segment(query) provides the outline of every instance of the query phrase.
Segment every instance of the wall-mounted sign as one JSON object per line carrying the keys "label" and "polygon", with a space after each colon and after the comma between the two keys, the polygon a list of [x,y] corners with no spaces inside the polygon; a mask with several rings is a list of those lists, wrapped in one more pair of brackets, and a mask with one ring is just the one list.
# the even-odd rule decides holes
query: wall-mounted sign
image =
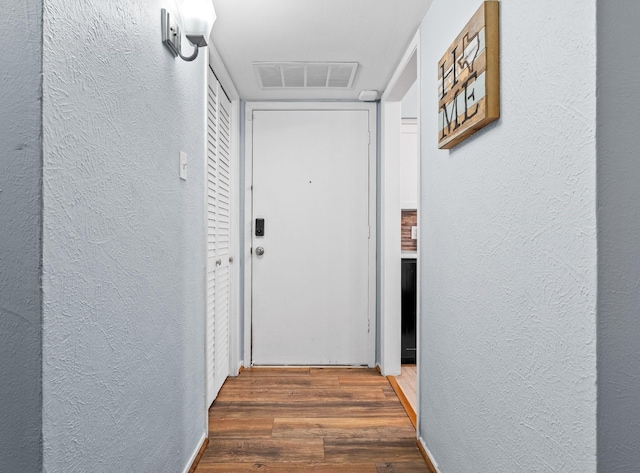
{"label": "wall-mounted sign", "polygon": [[499,1],[485,1],[445,53],[438,65],[439,93],[439,148],[448,150],[499,117],[500,112],[499,69]]}

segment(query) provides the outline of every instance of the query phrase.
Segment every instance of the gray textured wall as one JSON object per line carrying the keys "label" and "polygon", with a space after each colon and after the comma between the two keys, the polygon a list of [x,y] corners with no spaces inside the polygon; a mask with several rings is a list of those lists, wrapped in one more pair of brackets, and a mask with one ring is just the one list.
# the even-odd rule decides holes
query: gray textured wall
{"label": "gray textured wall", "polygon": [[501,0],[501,119],[450,151],[437,150],[437,63],[481,3],[476,0],[435,0],[422,23],[421,52],[422,149],[421,256],[420,435],[445,473],[562,471],[576,473],[596,472],[596,302],[597,282],[596,201],[596,73],[596,1],[528,2]]}
{"label": "gray textured wall", "polygon": [[41,335],[42,324],[40,279],[42,226],[41,217],[42,128],[41,107],[41,78],[42,6],[40,0],[27,0],[5,4],[0,19],[0,49],[2,53],[2,65],[0,71],[0,471],[28,473],[41,471],[41,395],[42,364]]}
{"label": "gray textured wall", "polygon": [[[43,309],[44,325],[43,412],[44,468],[50,472],[182,472],[205,434],[204,301],[205,290],[204,187],[206,51],[191,64],[172,57],[160,42],[160,8],[166,6],[176,13],[175,4],[157,0],[114,2],[71,0],[46,0],[44,12],[44,186]],[[189,155],[188,181],[179,180],[179,150]]]}
{"label": "gray textured wall", "polygon": [[598,472],[635,473],[640,469],[640,151],[640,134],[638,128],[640,121],[640,98],[638,91],[639,62],[629,59],[638,57],[637,46],[640,42],[640,4],[636,2],[616,2],[598,1],[598,126],[597,130],[598,158],[598,253],[599,257],[598,316]]}

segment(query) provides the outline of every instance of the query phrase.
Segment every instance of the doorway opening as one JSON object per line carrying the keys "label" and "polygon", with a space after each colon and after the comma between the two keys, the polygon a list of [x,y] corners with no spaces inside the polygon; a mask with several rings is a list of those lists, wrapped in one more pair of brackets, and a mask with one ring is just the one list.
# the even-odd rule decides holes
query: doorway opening
{"label": "doorway opening", "polygon": [[414,38],[398,67],[381,101],[382,120],[381,125],[382,148],[381,159],[381,222],[381,319],[380,367],[383,374],[387,375],[400,397],[415,425],[417,417],[419,345],[417,336],[419,332],[418,293],[418,249],[419,181],[419,126],[418,33]]}

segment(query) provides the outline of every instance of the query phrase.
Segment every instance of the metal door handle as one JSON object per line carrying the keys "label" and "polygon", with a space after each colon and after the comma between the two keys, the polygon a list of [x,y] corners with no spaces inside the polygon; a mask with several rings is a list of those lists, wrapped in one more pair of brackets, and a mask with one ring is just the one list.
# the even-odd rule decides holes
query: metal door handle
{"label": "metal door handle", "polygon": [[261,247],[257,247],[255,251],[256,251],[256,255],[260,256],[264,254],[264,248],[260,246]]}
{"label": "metal door handle", "polygon": [[216,262],[217,267],[218,266],[222,264],[221,258],[220,260],[219,258]]}
{"label": "metal door handle", "polygon": [[230,263],[233,262],[233,257],[231,256],[230,255],[229,260]]}

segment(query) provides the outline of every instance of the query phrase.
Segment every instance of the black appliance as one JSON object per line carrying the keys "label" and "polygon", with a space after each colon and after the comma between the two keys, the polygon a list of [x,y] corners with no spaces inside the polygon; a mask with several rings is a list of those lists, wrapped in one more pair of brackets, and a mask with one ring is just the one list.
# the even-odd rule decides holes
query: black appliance
{"label": "black appliance", "polygon": [[402,258],[401,274],[401,364],[416,364],[416,352],[417,340],[416,336],[417,324],[417,259]]}

